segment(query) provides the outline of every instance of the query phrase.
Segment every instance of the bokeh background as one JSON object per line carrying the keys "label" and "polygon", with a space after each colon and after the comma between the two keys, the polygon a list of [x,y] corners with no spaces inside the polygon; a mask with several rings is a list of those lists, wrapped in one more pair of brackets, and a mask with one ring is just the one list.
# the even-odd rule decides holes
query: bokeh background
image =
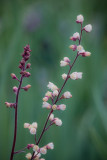
{"label": "bokeh background", "polygon": [[[55,146],[54,151],[48,151],[48,154],[43,157],[49,160],[107,160],[107,7],[106,9],[107,1],[105,0],[60,0],[40,0],[1,0],[0,3],[0,100],[0,159],[5,160],[9,159],[12,144],[14,120],[14,110],[5,108],[4,101],[14,102],[15,96],[12,90],[13,85],[14,86],[19,84],[15,81],[11,79],[10,73],[14,73],[19,77],[20,77],[18,66],[24,46],[29,43],[32,49],[32,53],[30,61],[32,65],[31,73],[32,75],[29,79],[25,79],[23,85],[31,84],[32,88],[27,92],[22,91],[20,94],[20,98],[18,114],[18,133],[16,147],[16,151],[24,147],[29,143],[34,143],[34,137],[30,135],[28,130],[23,128],[24,121],[30,123],[37,121],[39,124],[37,136],[39,135],[41,131],[48,113],[48,111],[42,108],[42,99],[47,89],[47,85],[49,81],[53,82],[60,88],[63,82],[60,74],[67,73],[68,67],[61,68],[59,65],[60,60],[65,56],[68,56],[73,61],[76,53],[71,51],[68,46],[73,43],[68,39],[75,31],[80,32],[80,25],[75,23],[76,17],[80,13],[84,15],[85,20],[84,25],[91,23],[93,26],[93,30],[90,34],[84,32],[82,40],[82,44],[86,50],[92,52],[92,56],[88,58],[79,57],[72,71],[83,71],[83,79],[81,80],[68,82],[64,91],[70,90],[74,98],[61,102],[67,104],[67,109],[63,112],[57,112],[54,114],[63,120],[63,127],[57,127],[53,126],[44,136],[40,144],[40,146],[47,144],[49,142],[54,142]],[[25,160],[25,153],[15,155],[14,160]]]}

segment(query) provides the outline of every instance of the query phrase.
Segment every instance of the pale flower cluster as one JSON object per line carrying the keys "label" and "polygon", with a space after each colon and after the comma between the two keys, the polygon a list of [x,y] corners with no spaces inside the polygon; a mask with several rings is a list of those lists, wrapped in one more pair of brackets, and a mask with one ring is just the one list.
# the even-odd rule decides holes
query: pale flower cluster
{"label": "pale flower cluster", "polygon": [[[43,155],[44,155],[48,152],[46,151],[50,149],[51,150],[55,149],[54,148],[54,144],[51,142],[46,145],[40,148],[38,147],[40,146],[36,145],[33,146],[34,156],[35,157],[34,160],[46,160],[44,158],[40,158],[42,154]],[[31,153],[27,153],[25,157],[30,160],[32,156],[32,154]]]}
{"label": "pale flower cluster", "polygon": [[31,134],[35,135],[37,130],[38,125],[37,122],[33,122],[32,124],[26,123],[24,123],[24,128],[28,128]]}

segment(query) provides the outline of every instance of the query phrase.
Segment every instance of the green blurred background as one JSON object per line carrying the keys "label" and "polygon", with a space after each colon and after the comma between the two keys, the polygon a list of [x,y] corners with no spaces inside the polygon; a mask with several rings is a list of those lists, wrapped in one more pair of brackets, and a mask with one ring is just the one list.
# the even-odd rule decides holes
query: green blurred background
{"label": "green blurred background", "polygon": [[[34,143],[34,137],[30,135],[28,130],[23,128],[24,121],[30,123],[37,121],[39,124],[37,135],[38,136],[41,131],[48,113],[48,111],[42,108],[42,99],[47,90],[46,86],[50,80],[60,88],[63,82],[61,74],[66,73],[69,67],[62,68],[58,65],[60,61],[64,56],[68,56],[73,61],[76,53],[71,51],[68,46],[72,43],[69,38],[75,31],[80,32],[80,25],[75,23],[76,17],[79,14],[83,14],[85,19],[84,25],[91,23],[93,26],[93,30],[90,34],[84,32],[82,40],[82,44],[86,50],[92,52],[92,56],[88,58],[79,57],[72,71],[80,71],[84,72],[82,80],[68,82],[64,91],[70,90],[74,98],[61,102],[67,104],[67,109],[63,112],[57,112],[54,114],[63,120],[63,127],[57,127],[53,126],[44,136],[40,144],[40,146],[44,145],[50,142],[54,142],[56,148],[52,151],[48,151],[48,154],[44,157],[48,160],[107,160],[107,46],[107,0],[93,0],[43,0],[1,0],[0,7],[0,78],[0,97],[1,101],[0,110],[0,159],[5,160],[9,159],[12,144],[14,120],[14,110],[5,108],[4,101],[14,102],[15,96],[12,90],[13,86],[18,85],[17,81],[12,80],[10,74],[15,73],[18,77],[20,76],[18,66],[24,46],[29,43],[32,50],[30,61],[32,65],[31,74],[33,75],[29,78],[24,80],[23,86],[30,83],[33,87],[27,92],[22,91],[20,94],[20,98],[18,114],[18,133],[16,147],[16,151],[24,147],[29,143]],[[25,153],[15,155],[14,160],[25,160]]]}

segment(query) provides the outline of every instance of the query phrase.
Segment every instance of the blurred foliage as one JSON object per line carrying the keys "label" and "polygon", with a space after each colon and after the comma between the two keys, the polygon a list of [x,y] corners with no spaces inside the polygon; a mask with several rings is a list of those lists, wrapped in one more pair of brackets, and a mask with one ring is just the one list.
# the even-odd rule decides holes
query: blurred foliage
{"label": "blurred foliage", "polygon": [[[32,68],[31,72],[32,76],[24,81],[23,85],[30,83],[33,87],[27,92],[22,91],[20,95],[18,118],[18,133],[16,147],[16,151],[24,147],[29,143],[34,143],[33,136],[29,134],[28,130],[24,129],[23,125],[25,121],[31,123],[36,120],[39,123],[38,134],[39,135],[44,124],[48,111],[41,109],[42,99],[47,90],[46,86],[50,80],[60,88],[63,81],[61,78],[61,74],[67,71],[67,68],[59,68],[59,61],[65,56],[71,57],[72,61],[76,55],[70,51],[68,47],[71,43],[68,38],[75,32],[80,30],[80,25],[75,23],[76,16],[80,13],[84,15],[85,19],[84,25],[90,22],[93,26],[93,31],[89,34],[84,33],[82,44],[86,50],[92,52],[92,56],[89,58],[80,57],[72,71],[83,71],[83,80],[73,81],[69,81],[65,90],[70,90],[73,96],[72,100],[62,101],[62,103],[67,103],[67,110],[64,112],[56,112],[56,115],[63,120],[63,127],[52,127],[43,138],[40,144],[40,146],[44,145],[52,141],[55,145],[54,151],[48,151],[48,155],[44,156],[48,160],[58,160],[59,158],[62,160],[106,160],[107,158],[107,95],[107,28],[106,30],[107,22],[107,8],[106,10],[107,1],[93,0],[88,1],[86,0],[47,0],[43,1],[37,0],[1,0],[0,11],[0,62],[1,66],[0,71],[0,96],[1,100],[0,111],[0,155],[1,159],[5,160],[9,159],[12,144],[14,125],[14,110],[5,108],[4,101],[14,102],[15,96],[12,91],[13,85],[18,85],[16,81],[11,80],[10,74],[14,73],[19,76],[18,64],[21,58],[20,56],[23,51],[24,46],[29,43],[32,50],[32,54],[30,62],[32,63]],[[25,159],[25,153],[22,153],[14,156],[14,160],[20,160]]]}

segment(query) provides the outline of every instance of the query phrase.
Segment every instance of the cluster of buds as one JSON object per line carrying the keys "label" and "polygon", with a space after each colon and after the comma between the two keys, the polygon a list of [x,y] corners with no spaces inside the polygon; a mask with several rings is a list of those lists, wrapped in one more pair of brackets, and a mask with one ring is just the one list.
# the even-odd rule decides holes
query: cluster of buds
{"label": "cluster of buds", "polygon": [[38,124],[37,126],[37,122],[33,122],[32,124],[26,123],[24,123],[24,128],[28,128],[31,134],[35,135],[37,130]]}
{"label": "cluster of buds", "polygon": [[61,126],[62,124],[62,120],[56,117],[54,117],[54,114],[51,114],[49,118],[50,122],[51,120],[51,125],[54,124],[57,126]]}
{"label": "cluster of buds", "polygon": [[[31,74],[25,70],[28,69],[29,69],[31,65],[30,63],[26,64],[27,61],[30,57],[30,52],[31,52],[29,44],[28,46],[27,44],[24,48],[24,53],[22,55],[22,60],[20,62],[19,67],[21,70],[20,74],[21,74],[23,78],[25,77],[29,77]],[[28,89],[32,86],[30,85],[25,85],[27,86],[23,87],[20,88],[16,86],[13,87],[13,92],[17,95],[18,90],[23,89],[26,91],[28,91]],[[15,109],[15,103],[13,103],[5,102],[5,104],[8,108],[11,107],[11,108],[14,107]],[[12,80],[13,79],[14,79],[20,82],[21,84],[21,78],[20,81],[14,73],[11,73]]]}
{"label": "cluster of buds", "polygon": [[[89,52],[84,50],[83,46],[80,45],[81,36],[77,31],[76,34],[75,32],[71,38],[70,36],[70,40],[74,41],[79,40],[79,45],[78,46],[76,45],[77,44],[71,45],[68,47],[74,51],[77,50],[78,54],[84,57],[87,57],[91,55],[91,53]],[[82,31],[91,32],[92,30],[92,25],[91,24],[85,25],[87,26],[82,27],[84,19],[85,18],[81,15],[78,15],[77,18],[76,22],[81,24],[82,29],[81,27],[81,34],[82,32]]]}
{"label": "cluster of buds", "polygon": [[[68,78],[72,79],[73,80],[82,79],[82,74],[84,73],[80,72],[74,72],[68,76]],[[64,81],[67,77],[67,73],[66,75],[65,73],[63,74],[62,75],[62,79],[64,79]]]}
{"label": "cluster of buds", "polygon": [[[32,159],[37,160],[46,160],[44,158],[40,158],[42,154],[43,155],[44,155],[48,152],[46,151],[49,150],[50,148],[50,150],[54,149],[54,145],[51,141],[51,143],[49,143],[46,145],[40,148],[39,147],[38,145],[34,145],[33,148],[34,154],[34,158]],[[27,153],[26,156],[27,159],[31,159],[32,155],[31,153]]]}

